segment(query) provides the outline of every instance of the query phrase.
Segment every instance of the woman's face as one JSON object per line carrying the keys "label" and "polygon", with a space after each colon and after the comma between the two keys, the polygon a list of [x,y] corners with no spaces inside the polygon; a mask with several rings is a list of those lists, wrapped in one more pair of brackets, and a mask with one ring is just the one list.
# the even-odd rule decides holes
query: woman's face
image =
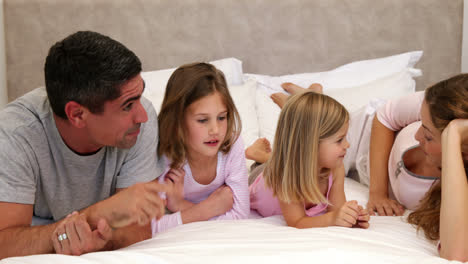
{"label": "woman's face", "polygon": [[424,101],[421,107],[421,114],[422,124],[415,135],[415,139],[420,143],[420,146],[426,156],[426,160],[439,168],[441,165],[441,134],[438,129],[436,129],[432,121],[428,106],[425,101]]}

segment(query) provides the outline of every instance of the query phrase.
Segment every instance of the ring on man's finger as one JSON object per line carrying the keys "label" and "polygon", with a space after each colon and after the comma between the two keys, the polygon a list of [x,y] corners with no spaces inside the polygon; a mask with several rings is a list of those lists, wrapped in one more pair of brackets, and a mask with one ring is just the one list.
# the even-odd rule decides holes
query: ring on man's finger
{"label": "ring on man's finger", "polygon": [[68,239],[68,237],[66,233],[62,233],[64,234],[60,234],[58,237],[58,240],[61,241]]}

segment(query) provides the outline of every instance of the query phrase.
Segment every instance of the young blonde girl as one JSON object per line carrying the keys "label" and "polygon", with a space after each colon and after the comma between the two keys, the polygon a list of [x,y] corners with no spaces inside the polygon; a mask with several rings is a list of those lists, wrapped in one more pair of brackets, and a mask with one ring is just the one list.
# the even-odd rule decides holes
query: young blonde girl
{"label": "young blonde girl", "polygon": [[181,66],[173,73],[168,82],[160,113],[158,118],[160,139],[158,149],[158,155],[163,157],[167,169],[158,180],[168,185],[169,190],[166,194],[167,208],[173,213],[164,216],[158,221],[152,220],[152,235],[178,225],[197,221],[227,219],[238,219],[247,218],[250,213],[246,167],[243,142],[239,136],[241,128],[240,118],[228,90],[223,73],[210,64],[204,63],[194,63]]}
{"label": "young blonde girl", "polygon": [[343,159],[349,144],[346,139],[349,115],[345,108],[335,100],[325,95],[309,91],[292,96],[286,103],[280,115],[278,123],[271,157],[267,162],[263,173],[259,175],[250,188],[251,208],[256,210],[261,216],[268,216],[282,214],[289,226],[300,228],[322,227],[335,225],[349,227],[355,226],[367,228],[369,217],[366,211],[354,201],[346,202],[344,191],[344,174]]}

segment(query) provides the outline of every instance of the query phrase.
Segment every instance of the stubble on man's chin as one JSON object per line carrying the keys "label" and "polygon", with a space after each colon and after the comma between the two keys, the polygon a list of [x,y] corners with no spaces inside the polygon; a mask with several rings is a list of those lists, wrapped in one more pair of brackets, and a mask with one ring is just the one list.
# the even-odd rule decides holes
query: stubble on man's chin
{"label": "stubble on man's chin", "polygon": [[141,130],[140,132],[136,137],[128,138],[127,139],[128,134],[134,133],[136,131],[141,128],[141,124],[137,124],[126,132],[121,140],[118,142],[116,147],[118,148],[127,149],[133,147],[136,143],[141,133]]}

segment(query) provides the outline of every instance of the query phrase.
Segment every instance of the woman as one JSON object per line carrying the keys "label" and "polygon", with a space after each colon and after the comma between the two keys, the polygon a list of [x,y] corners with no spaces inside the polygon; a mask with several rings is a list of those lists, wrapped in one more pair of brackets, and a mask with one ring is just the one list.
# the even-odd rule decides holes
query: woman
{"label": "woman", "polygon": [[[403,214],[403,205],[416,210],[408,216],[408,221],[424,231],[427,238],[431,240],[440,240],[440,255],[445,258],[463,261],[468,260],[468,187],[466,170],[468,157],[468,74],[461,74],[435,84],[426,90],[395,101],[390,101],[377,112],[373,127],[370,151],[370,196],[368,208],[371,212],[376,211],[381,215]],[[401,151],[413,136],[420,144]],[[391,190],[397,201],[390,199],[386,189],[390,178]],[[400,132],[395,140],[396,131]],[[411,130],[417,130],[412,135]]]}

